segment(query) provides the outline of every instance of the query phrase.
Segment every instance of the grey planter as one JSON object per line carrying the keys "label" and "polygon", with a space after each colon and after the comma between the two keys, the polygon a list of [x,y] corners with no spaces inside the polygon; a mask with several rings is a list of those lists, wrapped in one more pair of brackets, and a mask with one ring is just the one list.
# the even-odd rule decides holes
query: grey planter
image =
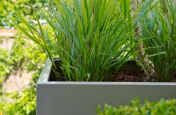
{"label": "grey planter", "polygon": [[130,100],[137,97],[143,100],[155,101],[160,99],[161,98],[168,99],[172,98],[176,98],[176,83],[161,83],[153,82],[155,83],[145,82],[68,82],[54,82],[48,81],[49,76],[52,64],[49,60],[46,63],[46,65],[41,74],[37,84],[37,115],[96,115],[96,111],[97,105],[102,105],[103,107],[105,103],[113,105],[118,105],[129,104]]}

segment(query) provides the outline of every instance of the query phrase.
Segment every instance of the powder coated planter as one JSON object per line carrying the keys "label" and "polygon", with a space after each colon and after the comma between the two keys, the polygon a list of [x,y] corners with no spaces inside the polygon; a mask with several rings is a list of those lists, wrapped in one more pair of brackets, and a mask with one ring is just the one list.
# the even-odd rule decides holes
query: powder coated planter
{"label": "powder coated planter", "polygon": [[161,98],[168,99],[172,98],[176,98],[176,83],[170,82],[159,82],[161,83],[155,82],[74,82],[66,81],[58,82],[48,81],[51,68],[52,64],[49,60],[47,60],[46,65],[41,74],[37,84],[37,115],[96,115],[96,111],[97,105],[105,106],[104,105],[105,103],[116,106],[116,105],[120,105],[129,104],[130,100],[135,98],[137,97],[141,99],[142,101],[146,99],[150,101],[156,101],[160,99]]}

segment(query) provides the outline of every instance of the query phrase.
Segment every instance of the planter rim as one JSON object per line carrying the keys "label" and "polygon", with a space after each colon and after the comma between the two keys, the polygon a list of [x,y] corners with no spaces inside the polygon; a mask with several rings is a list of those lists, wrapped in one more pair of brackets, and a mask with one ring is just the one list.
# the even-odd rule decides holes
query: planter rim
{"label": "planter rim", "polygon": [[162,85],[168,86],[168,85],[172,86],[176,86],[176,82],[103,82],[105,81],[101,82],[101,81],[99,82],[95,81],[97,82],[91,81],[48,81],[50,72],[52,65],[52,61],[51,63],[50,59],[47,59],[45,66],[41,73],[38,81],[37,84],[54,85],[59,85],[57,84],[62,85],[103,85],[101,84],[106,85],[151,85],[162,86],[160,85],[164,86]]}

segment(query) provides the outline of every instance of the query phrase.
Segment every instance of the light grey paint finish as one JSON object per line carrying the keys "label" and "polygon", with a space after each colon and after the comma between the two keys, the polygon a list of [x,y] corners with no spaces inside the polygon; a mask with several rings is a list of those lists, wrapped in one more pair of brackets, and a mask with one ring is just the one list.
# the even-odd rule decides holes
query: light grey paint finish
{"label": "light grey paint finish", "polygon": [[50,72],[52,65],[51,61],[48,59],[47,60],[45,66],[43,69],[41,73],[37,84],[43,83],[41,84],[46,83],[48,82]]}
{"label": "light grey paint finish", "polygon": [[[176,83],[142,83],[136,82],[138,83],[128,82],[112,82],[114,83],[108,82],[48,82],[47,80],[49,76],[49,71],[48,73],[49,68],[45,68],[43,69],[47,71],[43,71],[38,82],[37,87],[37,115],[96,115],[96,109],[99,104],[103,106],[105,103],[116,106],[117,105],[129,104],[130,100],[136,97],[138,97],[142,100],[147,99],[150,101],[155,101],[160,99],[161,98],[169,99],[172,98],[176,98]],[[47,65],[51,67],[51,63],[48,61]]]}
{"label": "light grey paint finish", "polygon": [[37,88],[37,106],[38,114],[36,115],[95,115],[97,106],[99,104],[103,105],[106,103],[113,105],[115,105],[128,104],[130,100],[136,97],[138,97],[143,100],[146,99],[151,100],[149,101],[157,100],[161,98],[169,99],[170,98],[176,98],[176,86],[166,86],[160,85],[156,86],[142,85],[103,85],[76,85],[72,84],[68,85],[60,84],[53,84],[49,85],[45,84],[39,84]]}

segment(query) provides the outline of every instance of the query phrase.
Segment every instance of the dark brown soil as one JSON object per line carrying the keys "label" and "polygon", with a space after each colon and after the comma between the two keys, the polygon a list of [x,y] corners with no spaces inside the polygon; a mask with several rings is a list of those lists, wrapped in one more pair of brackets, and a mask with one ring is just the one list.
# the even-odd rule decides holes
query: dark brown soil
{"label": "dark brown soil", "polygon": [[[128,62],[124,64],[121,68],[123,68],[120,71],[116,72],[114,72],[112,76],[112,80],[109,81],[120,82],[143,82],[144,80],[145,75],[143,71],[141,71],[141,67],[137,65],[135,61],[128,61]],[[67,81],[63,75],[64,74],[57,75],[60,76],[59,79],[58,77],[57,79],[55,74],[59,74],[58,72],[51,70],[49,81]],[[59,59],[59,61],[57,60],[55,61],[56,67],[58,67],[59,68],[61,63]],[[108,81],[110,80],[106,80],[104,81]]]}
{"label": "dark brown soil", "polygon": [[176,82],[176,72],[173,76],[172,82]]}
{"label": "dark brown soil", "polygon": [[[109,79],[109,75],[107,75],[108,77],[103,80],[105,81],[122,82],[145,82],[146,80],[146,76],[144,72],[140,66],[134,61],[129,61],[125,63],[121,68],[121,69],[116,72],[113,72],[112,76],[113,77]],[[67,81],[67,80],[61,72],[60,74],[61,70],[60,68],[59,72],[57,71],[52,71],[54,70],[53,66],[50,74],[49,81]],[[60,60],[56,60],[55,62],[56,68],[59,68],[61,64],[61,61]],[[171,83],[172,82],[176,82],[176,72],[172,77]],[[147,80],[147,81],[154,82],[158,82],[154,80],[149,80],[151,79]],[[57,75],[59,77],[56,77],[56,73]],[[153,77],[152,77],[150,78],[155,78]]]}
{"label": "dark brown soil", "polygon": [[121,70],[117,72],[113,73],[112,77],[112,81],[129,82],[143,82],[144,80],[145,75],[143,71],[142,72],[140,68],[142,68],[138,66],[135,61],[129,61],[125,64],[124,64]]}

